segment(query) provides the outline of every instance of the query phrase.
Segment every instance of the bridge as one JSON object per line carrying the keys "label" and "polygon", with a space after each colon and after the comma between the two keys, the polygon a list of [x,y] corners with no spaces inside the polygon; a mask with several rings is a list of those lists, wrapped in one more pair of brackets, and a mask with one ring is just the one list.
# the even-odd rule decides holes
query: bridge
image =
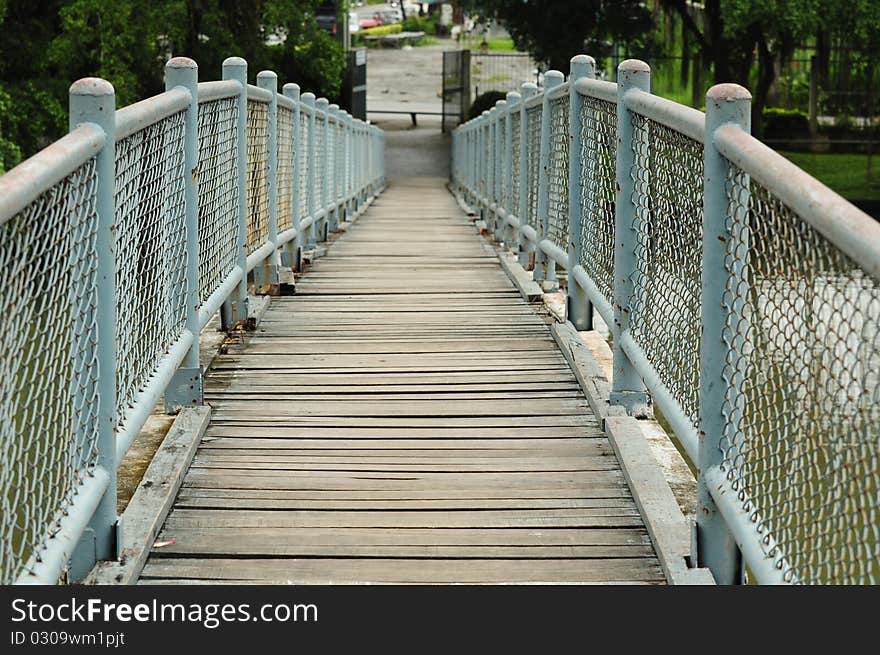
{"label": "bridge", "polygon": [[[165,93],[118,110],[110,83],[89,77],[71,85],[69,134],[0,178],[0,241],[5,281],[0,304],[11,321],[5,333],[0,382],[0,580],[4,583],[611,583],[880,583],[880,445],[880,225],[749,135],[750,95],[729,83],[708,90],[705,114],[650,94],[650,66],[634,59],[620,64],[616,83],[597,80],[593,59],[579,54],[566,75],[549,70],[540,89],[531,83],[452,133],[450,177],[385,177],[386,134],[312,95],[264,70],[251,85],[244,59],[226,59],[222,80],[199,82],[197,63],[182,57],[167,62]],[[130,500],[118,498],[118,477],[131,447],[165,413],[175,417]],[[696,477],[668,463],[663,452],[687,460]]]}

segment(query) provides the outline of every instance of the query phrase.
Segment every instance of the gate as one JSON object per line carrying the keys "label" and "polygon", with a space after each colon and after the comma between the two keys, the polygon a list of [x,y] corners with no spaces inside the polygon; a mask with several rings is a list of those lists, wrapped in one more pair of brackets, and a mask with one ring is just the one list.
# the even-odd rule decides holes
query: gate
{"label": "gate", "polygon": [[467,50],[443,52],[442,93],[442,129],[445,133],[449,126],[454,127],[463,122],[471,103],[470,92],[470,79],[471,53]]}

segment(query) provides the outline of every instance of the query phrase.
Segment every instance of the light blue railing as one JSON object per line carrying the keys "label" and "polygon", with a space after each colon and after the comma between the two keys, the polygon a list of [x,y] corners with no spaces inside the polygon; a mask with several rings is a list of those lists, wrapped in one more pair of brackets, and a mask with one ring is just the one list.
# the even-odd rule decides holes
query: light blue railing
{"label": "light blue railing", "polygon": [[737,85],[720,85],[708,90],[705,114],[650,94],[649,65],[633,60],[620,64],[617,84],[594,80],[594,60],[582,55],[572,59],[568,82],[559,71],[546,72],[543,92],[529,84],[452,133],[453,185],[482,214],[498,240],[516,250],[538,281],[555,281],[558,268],[567,272],[567,318],[579,329],[592,329],[594,308],[611,329],[614,353],[611,402],[644,416],[651,396],[698,470],[697,556],[721,584],[742,581],[744,571],[761,583],[879,583],[880,575],[880,224],[749,135],[750,93]]}
{"label": "light blue railing", "polygon": [[199,83],[196,62],[177,57],[166,64],[166,92],[117,111],[113,86],[93,77],[76,82],[70,89],[70,133],[0,178],[0,263],[4,279],[0,308],[7,319],[0,374],[0,583],[54,583],[70,565],[72,578],[84,575],[96,560],[115,558],[116,468],[162,395],[169,411],[203,402],[198,334],[219,310],[225,327],[248,320],[248,287],[277,294],[281,265],[298,269],[302,250],[313,246],[344,220],[352,220],[384,187],[384,137],[382,132],[289,83],[279,95],[275,73],[262,71],[255,86],[247,84],[247,63],[238,57],[225,60],[223,81]]}

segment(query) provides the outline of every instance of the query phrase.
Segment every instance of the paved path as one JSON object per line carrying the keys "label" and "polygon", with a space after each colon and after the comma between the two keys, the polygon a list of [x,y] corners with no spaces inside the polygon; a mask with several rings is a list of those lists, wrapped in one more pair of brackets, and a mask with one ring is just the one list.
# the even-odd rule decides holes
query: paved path
{"label": "paved path", "polygon": [[175,543],[152,551],[141,582],[406,583],[663,582],[662,573],[617,462],[543,319],[514,291],[489,246],[483,244],[438,178],[399,178],[299,281],[295,297],[274,299],[257,334],[246,345],[220,356],[206,383],[214,418],[159,538]]}

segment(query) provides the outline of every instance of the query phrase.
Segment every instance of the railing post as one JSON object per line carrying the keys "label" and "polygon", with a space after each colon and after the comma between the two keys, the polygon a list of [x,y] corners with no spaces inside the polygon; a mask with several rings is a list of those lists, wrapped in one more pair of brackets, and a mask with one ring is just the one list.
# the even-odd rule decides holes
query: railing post
{"label": "railing post", "polygon": [[533,82],[522,83],[521,90],[522,101],[520,107],[520,155],[519,186],[520,194],[518,202],[518,216],[520,224],[519,237],[519,262],[525,269],[530,266],[531,255],[535,250],[535,244],[525,237],[522,227],[529,224],[529,179],[528,164],[529,160],[528,119],[526,108],[526,101],[537,94],[537,87]]}
{"label": "railing post", "polygon": [[316,166],[316,151],[315,128],[316,124],[315,111],[316,99],[314,94],[309,91],[301,95],[302,103],[309,109],[305,140],[307,151],[307,205],[308,215],[312,218],[312,222],[307,231],[307,238],[303,240],[307,249],[315,248],[317,240],[316,236],[318,227],[315,222],[319,200],[316,196],[315,184],[317,179]]}
{"label": "railing post", "polygon": [[504,205],[503,198],[505,180],[504,175],[506,159],[505,147],[506,143],[506,126],[507,100],[498,100],[494,109],[495,140],[493,156],[494,177],[493,198],[495,204],[494,219],[494,236],[497,241],[502,242],[504,224],[501,218],[501,211]]}
{"label": "railing post", "polygon": [[271,99],[268,106],[267,173],[268,231],[268,242],[273,244],[274,248],[263,264],[259,265],[255,270],[255,278],[254,283],[257,288],[268,288],[269,295],[276,296],[280,294],[280,255],[278,247],[277,212],[277,173],[278,169],[277,152],[277,75],[273,71],[265,70],[258,73],[257,78],[257,86],[270,92]]}
{"label": "railing post", "polygon": [[199,146],[198,141],[198,68],[196,62],[189,58],[177,57],[167,62],[165,68],[165,83],[166,91],[181,86],[189,91],[191,98],[185,119],[185,215],[186,273],[186,328],[194,337],[189,350],[165,391],[165,412],[172,413],[182,407],[199,405],[203,403],[202,369],[199,360],[199,320],[198,315],[200,306],[199,285],[198,169]]}
{"label": "railing post", "polygon": [[612,390],[610,396],[611,403],[624,406],[630,414],[644,414],[647,410],[647,396],[643,382],[621,347],[621,336],[629,329],[629,309],[634,287],[633,276],[637,269],[636,251],[637,243],[637,234],[634,226],[636,210],[633,200],[634,185],[631,174],[634,164],[633,133],[634,129],[631,114],[624,101],[625,96],[629,91],[650,92],[650,68],[646,63],[636,60],[626,60],[619,65],[618,74],[616,178],[614,276],[614,323],[612,327],[614,337]]}
{"label": "railing post", "polygon": [[[341,181],[340,173],[341,169],[340,157],[338,124],[341,119],[339,104],[329,104],[328,111],[327,131],[328,139],[328,176],[327,180],[330,196],[330,203],[333,207],[329,230],[337,233],[340,220],[339,214],[341,209],[339,198],[339,192]],[[332,148],[333,155],[333,169],[329,168],[329,154]]]}
{"label": "railing post", "polygon": [[[507,108],[505,114],[504,173],[503,178],[505,183],[503,201],[504,209],[508,215],[515,214],[513,192],[514,186],[512,178],[513,148],[514,137],[512,133],[513,123],[513,113],[519,110],[518,104],[522,96],[517,92],[510,92],[506,94]],[[502,239],[506,249],[510,249],[515,233],[513,227],[505,221],[502,230]]]}
{"label": "railing post", "polygon": [[302,246],[303,242],[300,224],[302,218],[301,213],[300,183],[301,175],[306,174],[301,169],[301,159],[300,155],[304,140],[301,131],[300,86],[294,83],[288,83],[283,86],[283,95],[294,102],[293,119],[292,155],[293,159],[292,165],[293,177],[291,195],[292,208],[291,206],[292,225],[296,230],[296,237],[285,245],[287,265],[293,270],[299,272],[301,271]]}
{"label": "railing post", "polygon": [[[715,147],[714,136],[717,128],[731,123],[749,133],[751,116],[751,96],[745,88],[732,84],[720,84],[711,88],[706,95],[706,127],[704,153],[704,213],[703,218],[701,316],[702,329],[700,346],[699,441],[698,465],[701,473],[721,464],[725,445],[725,435],[730,428],[730,422],[740,415],[736,407],[730,407],[727,395],[730,385],[738,383],[725,375],[725,368],[741,353],[733,352],[725,341],[725,334],[730,318],[725,304],[731,288],[741,294],[747,279],[748,234],[730,234],[728,228],[730,164]],[[718,584],[735,584],[741,582],[741,554],[708,490],[702,474],[698,482],[697,545],[699,565],[710,568]],[[740,196],[737,202],[747,204],[747,200]],[[735,247],[731,247],[732,238],[738,239]]]}
{"label": "railing post", "polygon": [[355,213],[359,214],[362,204],[360,175],[361,177],[361,147],[360,145],[361,123],[360,119],[353,118],[352,123],[352,180],[354,199],[353,204]]}
{"label": "railing post", "polygon": [[494,191],[495,175],[495,116],[497,109],[493,107],[485,112],[486,133],[486,141],[484,149],[485,174],[484,177],[485,182],[484,186],[485,210],[484,220],[488,228],[494,233],[494,216],[492,216],[492,200]]}
{"label": "railing post", "polygon": [[573,272],[576,265],[580,264],[582,247],[581,237],[582,229],[582,153],[581,120],[582,98],[575,88],[575,82],[581,78],[595,78],[595,60],[587,55],[577,55],[571,59],[569,82],[569,153],[568,166],[569,178],[568,182],[569,196],[568,200],[569,214],[568,275],[566,317],[577,330],[593,330],[592,316],[593,310],[585,291],[577,282]]}
{"label": "railing post", "polygon": [[534,227],[537,233],[537,245],[533,277],[535,281],[546,281],[543,287],[548,291],[556,288],[555,260],[545,255],[540,248],[541,241],[548,238],[549,226],[549,188],[551,133],[551,109],[549,97],[550,91],[564,82],[564,76],[561,72],[554,70],[545,72],[542,113],[539,165],[539,182],[537,204],[537,223]]}
{"label": "railing post", "polygon": [[352,200],[352,117],[347,111],[343,111],[343,156],[342,169],[344,173],[343,178],[343,196],[344,218],[345,222],[350,223],[354,217],[354,212]]}
{"label": "railing post", "polygon": [[322,195],[320,199],[320,209],[324,211],[324,215],[321,223],[321,227],[318,233],[318,240],[325,241],[328,239],[330,218],[329,211],[329,190],[331,182],[330,178],[329,161],[329,100],[323,97],[316,100],[316,110],[321,112],[324,119],[322,128],[323,132],[321,168],[317,173],[321,176],[323,181],[321,185]]}
{"label": "railing post", "polygon": [[[237,208],[239,232],[239,245],[237,263],[242,272],[242,277],[238,286],[235,319],[241,323],[247,323],[248,314],[247,247],[247,88],[247,64],[245,60],[239,57],[230,57],[223,61],[223,79],[239,81],[241,88],[238,104],[238,120],[237,124],[238,134],[238,204]],[[221,310],[221,316],[229,313]]]}
{"label": "railing post", "polygon": [[105,470],[109,478],[108,487],[70,558],[69,577],[74,581],[84,578],[97,560],[116,559],[117,493],[116,429],[119,421],[116,412],[116,263],[117,245],[115,236],[115,92],[110,82],[96,78],[86,78],[73,83],[69,93],[69,126],[71,131],[85,123],[95,124],[102,129],[106,137],[104,145],[96,156],[96,211],[97,215],[95,276],[96,292],[95,319],[97,334],[96,356],[99,374],[96,382],[97,408],[97,465]]}

